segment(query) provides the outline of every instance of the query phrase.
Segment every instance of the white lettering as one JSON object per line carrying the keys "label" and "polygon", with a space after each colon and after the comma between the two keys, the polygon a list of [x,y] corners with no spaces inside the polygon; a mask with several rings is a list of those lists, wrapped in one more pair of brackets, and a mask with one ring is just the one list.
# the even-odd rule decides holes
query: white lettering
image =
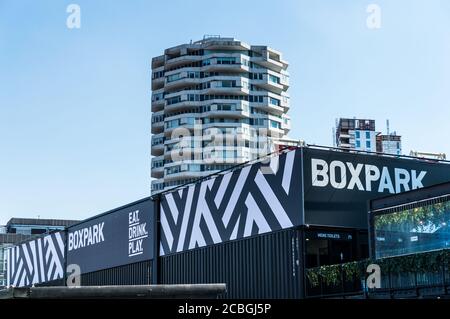
{"label": "white lettering", "polygon": [[[312,166],[312,185],[314,186],[323,187],[327,186],[329,181],[328,172],[328,167],[327,163],[323,160],[319,159],[313,159],[311,160]],[[322,168],[319,170],[318,166]],[[321,177],[321,179],[318,178]]]}
{"label": "white lettering", "polygon": [[401,186],[403,186],[405,191],[409,191],[410,190],[409,188],[410,176],[408,171],[404,169],[396,168],[395,169],[395,187],[396,193],[400,193],[401,191]]}
{"label": "white lettering", "polygon": [[366,184],[366,191],[372,191],[372,182],[373,182],[377,181],[380,177],[380,172],[378,168],[376,166],[372,165],[367,165],[365,166]]}
{"label": "white lettering", "polygon": [[88,227],[80,229],[68,234],[69,242],[69,251],[97,244],[103,242],[104,240],[103,230],[104,222]]}
{"label": "white lettering", "polygon": [[[345,164],[339,161],[332,161],[329,168],[330,172],[330,182],[333,187],[337,189],[341,189],[345,188],[346,184],[346,169]],[[340,182],[337,182],[336,177],[336,168],[339,167],[340,173]]]}
{"label": "white lettering", "polygon": [[386,189],[388,189],[391,194],[393,194],[395,193],[391,178],[387,167],[383,167],[381,176],[380,180],[380,184],[378,190],[378,192],[382,193]]}
{"label": "white lettering", "polygon": [[356,185],[358,189],[359,190],[364,191],[364,188],[360,180],[359,176],[361,172],[364,165],[362,164],[357,164],[356,168],[349,162],[347,162],[347,165],[349,169],[351,176],[352,176],[349,183],[347,188],[350,189],[354,189],[354,185]]}
{"label": "white lettering", "polygon": [[412,185],[411,189],[415,189],[422,188],[424,187],[422,183],[423,178],[424,178],[427,173],[426,171],[421,171],[418,177],[417,174],[416,170],[412,170],[411,172],[412,180]]}
{"label": "white lettering", "polygon": [[68,237],[69,245],[68,249],[70,252],[73,248],[73,233],[69,233]]}
{"label": "white lettering", "polygon": [[[330,184],[334,189],[344,189],[364,191],[370,192],[375,191],[382,193],[387,191],[392,194],[399,193],[403,191],[407,191],[424,187],[423,180],[427,173],[425,170],[419,173],[415,170],[410,171],[402,168],[388,168],[387,166],[379,167],[368,164],[354,164],[350,162],[332,161],[329,165],[325,160],[312,158],[311,161],[311,172],[312,186],[321,187],[326,187]],[[361,175],[365,173],[365,185]]]}

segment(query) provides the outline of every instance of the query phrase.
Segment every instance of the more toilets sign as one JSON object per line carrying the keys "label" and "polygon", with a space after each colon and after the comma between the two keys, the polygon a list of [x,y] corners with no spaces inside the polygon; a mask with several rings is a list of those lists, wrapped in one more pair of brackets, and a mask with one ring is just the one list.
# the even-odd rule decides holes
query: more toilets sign
{"label": "more toilets sign", "polygon": [[152,240],[154,232],[154,217],[153,202],[149,200],[135,203],[98,216],[79,224],[73,226],[68,229],[67,260],[67,264],[75,264],[79,265],[82,273],[86,273],[99,270],[123,265],[141,261],[153,259],[154,253],[154,249]]}

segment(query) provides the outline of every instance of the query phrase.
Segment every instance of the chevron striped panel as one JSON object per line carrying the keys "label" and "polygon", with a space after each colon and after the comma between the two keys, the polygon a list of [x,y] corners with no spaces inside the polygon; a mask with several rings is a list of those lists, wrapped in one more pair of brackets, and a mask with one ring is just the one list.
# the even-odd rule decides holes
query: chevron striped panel
{"label": "chevron striped panel", "polygon": [[301,195],[301,154],[299,150],[295,150],[272,158],[269,163],[257,163],[229,173],[163,195],[161,199],[161,231],[160,256],[223,242],[292,227],[300,224],[302,214]]}
{"label": "chevron striped panel", "polygon": [[46,282],[63,278],[65,249],[65,237],[63,232],[58,232],[44,237],[29,241],[23,244],[12,247],[6,251],[7,275],[7,285],[17,287],[32,286],[30,285]]}

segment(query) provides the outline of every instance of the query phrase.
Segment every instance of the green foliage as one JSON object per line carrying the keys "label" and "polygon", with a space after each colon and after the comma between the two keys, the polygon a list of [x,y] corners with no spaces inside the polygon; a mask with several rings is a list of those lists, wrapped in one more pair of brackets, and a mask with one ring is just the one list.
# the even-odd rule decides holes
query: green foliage
{"label": "green foliage", "polygon": [[438,227],[444,222],[448,223],[450,215],[450,201],[445,202],[436,203],[410,209],[407,209],[392,213],[377,216],[375,219],[375,230],[388,229],[396,229],[406,227],[409,231],[414,228],[419,230],[424,227],[431,225]]}
{"label": "green foliage", "polygon": [[367,266],[372,263],[380,265],[381,273],[385,272],[398,273],[419,272],[417,273],[437,272],[442,271],[442,267],[444,263],[449,264],[450,260],[450,249],[436,251],[388,258],[376,260],[370,260],[370,259],[342,264],[325,266],[307,269],[306,274],[310,284],[313,288],[319,286],[321,281],[325,284],[331,286],[335,286],[340,284],[342,279],[349,281],[357,279],[365,279],[367,275],[366,270]]}
{"label": "green foliage", "polygon": [[319,285],[319,275],[318,268],[312,268],[310,269],[306,269],[306,275],[308,279],[311,286],[316,287]]}
{"label": "green foliage", "polygon": [[345,279],[350,280],[348,279],[353,279],[356,277],[360,276],[360,275],[364,269],[364,263],[359,261],[353,261],[355,262],[351,262],[343,264],[342,265],[342,269],[344,273]]}
{"label": "green foliage", "polygon": [[338,285],[341,281],[341,265],[331,265],[327,266],[323,266],[319,268],[319,274],[325,284],[330,286],[334,286]]}

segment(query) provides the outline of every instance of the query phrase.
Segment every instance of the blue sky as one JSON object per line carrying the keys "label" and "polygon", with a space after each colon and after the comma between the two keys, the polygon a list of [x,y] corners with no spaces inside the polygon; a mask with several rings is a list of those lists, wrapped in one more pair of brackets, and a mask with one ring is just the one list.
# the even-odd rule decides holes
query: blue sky
{"label": "blue sky", "polygon": [[[188,1],[182,0],[160,1],[116,1],[96,0],[48,1],[0,0],[0,224],[4,224],[11,216],[28,217],[82,219],[149,195],[150,173],[150,57],[162,54],[164,48],[200,39],[206,34],[233,36],[248,43],[268,45],[282,52],[290,64],[292,137],[303,139],[310,143],[331,145],[334,119],[341,116],[375,118],[379,130],[385,131],[385,119],[390,118],[391,128],[403,136],[404,153],[414,150],[446,152],[449,156],[450,116],[450,1],[444,0],[293,1]],[[81,6],[81,29],[67,29],[66,24],[66,8],[71,2]],[[368,29],[366,7],[372,3],[378,4],[381,9],[381,29]]]}

